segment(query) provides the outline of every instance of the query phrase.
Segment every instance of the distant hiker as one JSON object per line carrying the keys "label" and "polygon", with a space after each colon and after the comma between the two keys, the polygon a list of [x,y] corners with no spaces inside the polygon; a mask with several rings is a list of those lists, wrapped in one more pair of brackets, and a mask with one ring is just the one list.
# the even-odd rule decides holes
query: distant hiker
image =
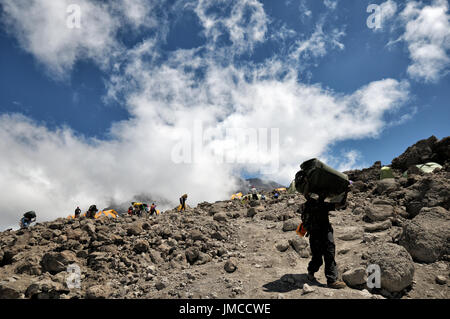
{"label": "distant hiker", "polygon": [[152,202],[150,209],[150,216],[153,216],[151,215],[156,214],[156,205],[153,203]]}
{"label": "distant hiker", "polygon": [[131,216],[133,215],[133,206],[130,206],[128,209],[128,215]]}
{"label": "distant hiker", "polygon": [[278,199],[279,197],[279,193],[277,192],[275,192],[273,197],[275,198],[273,199]]}
{"label": "distant hiker", "polygon": [[95,218],[95,215],[98,211],[97,207],[95,206],[97,205],[91,205],[88,210],[86,216],[88,218],[93,218],[91,219]]}
{"label": "distant hiker", "polygon": [[75,210],[75,218],[79,218],[81,213],[81,209],[77,206],[77,208]]}
{"label": "distant hiker", "polygon": [[338,280],[338,271],[335,259],[335,245],[333,235],[333,229],[330,223],[328,213],[337,209],[347,201],[345,195],[340,204],[324,203],[325,196],[307,193],[305,196],[307,200],[303,208],[301,216],[303,225],[306,230],[309,237],[312,258],[308,266],[308,280],[315,281],[314,273],[320,269],[324,258],[325,264],[325,275],[327,279],[327,285],[329,288],[340,289],[346,286],[344,282]]}
{"label": "distant hiker", "polygon": [[136,205],[136,207],[135,214],[139,217],[143,216],[142,215],[143,204],[142,206],[142,204],[140,205]]}
{"label": "distant hiker", "polygon": [[180,211],[185,211],[186,207],[185,205],[187,197],[187,194],[185,194],[181,196],[180,199],[180,210],[178,211],[182,212]]}
{"label": "distant hiker", "polygon": [[36,221],[36,213],[33,211],[29,211],[24,214],[20,221],[20,228],[28,228],[32,222]]}

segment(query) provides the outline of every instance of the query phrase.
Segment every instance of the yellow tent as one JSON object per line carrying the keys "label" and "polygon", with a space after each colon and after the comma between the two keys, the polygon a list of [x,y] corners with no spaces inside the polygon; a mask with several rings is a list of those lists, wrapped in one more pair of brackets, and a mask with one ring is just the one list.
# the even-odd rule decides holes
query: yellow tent
{"label": "yellow tent", "polygon": [[238,199],[242,199],[240,198],[244,195],[240,192],[235,194],[234,194],[231,196],[231,200]]}
{"label": "yellow tent", "polygon": [[276,188],[275,190],[279,192],[288,190],[284,187],[280,187],[282,188]]}
{"label": "yellow tent", "polygon": [[97,212],[94,217],[96,219],[103,217],[116,218],[117,218],[118,214],[115,210],[111,209],[112,210],[101,211]]}

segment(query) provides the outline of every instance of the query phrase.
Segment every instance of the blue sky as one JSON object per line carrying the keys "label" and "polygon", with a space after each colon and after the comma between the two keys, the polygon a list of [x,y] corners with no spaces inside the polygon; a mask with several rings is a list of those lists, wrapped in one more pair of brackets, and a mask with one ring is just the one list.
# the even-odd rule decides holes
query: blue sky
{"label": "blue sky", "polygon": [[[3,128],[0,132],[5,141],[1,147],[12,154],[10,160],[2,159],[3,175],[18,184],[11,191],[10,198],[22,198],[37,188],[42,190],[33,201],[37,207],[48,208],[38,195],[69,203],[58,208],[65,211],[78,202],[86,205],[91,201],[123,200],[135,194],[148,193],[171,199],[192,188],[194,201],[222,198],[234,187],[229,176],[240,174],[246,177],[263,176],[284,183],[289,182],[301,161],[317,156],[341,169],[366,167],[378,159],[387,164],[417,140],[434,135],[439,138],[449,136],[450,102],[449,50],[450,46],[448,1],[345,1],[341,0],[231,1],[101,1],[89,0],[49,2],[42,0],[32,0],[31,5],[23,6],[26,1],[0,0],[2,23],[0,30],[0,117]],[[280,152],[262,155],[278,165],[276,171],[266,175],[260,168],[268,163],[250,163],[255,154],[244,146],[234,150],[244,156],[243,162],[219,165],[208,155],[202,155],[192,162],[175,163],[172,152],[191,132],[199,119],[207,127],[217,128],[221,134],[228,128],[279,128]],[[78,4],[81,11],[81,28],[69,29],[64,25],[68,16],[66,9],[70,3]],[[367,7],[373,3],[379,5],[380,29],[369,28]],[[210,150],[226,148],[227,140],[214,136],[205,139],[204,146]],[[137,178],[154,181],[137,185],[129,182]],[[95,182],[84,182],[95,175]],[[9,206],[5,200],[0,206]]]}

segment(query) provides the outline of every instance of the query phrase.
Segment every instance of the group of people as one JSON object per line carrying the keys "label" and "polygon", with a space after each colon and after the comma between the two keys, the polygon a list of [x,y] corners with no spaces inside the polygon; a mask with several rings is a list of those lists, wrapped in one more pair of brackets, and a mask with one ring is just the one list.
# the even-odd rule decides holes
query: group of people
{"label": "group of people", "polygon": [[[87,211],[86,213],[86,217],[89,218],[93,219],[98,211],[96,205],[91,205]],[[81,214],[81,210],[78,205],[77,208],[76,207],[75,212],[74,217],[76,218],[80,218]]]}
{"label": "group of people", "polygon": [[133,202],[131,206],[128,209],[128,215],[131,216],[137,216],[141,217],[145,212],[151,216],[156,215],[157,213],[156,207],[155,203],[152,203],[150,207],[146,204],[141,203],[137,204],[138,203]]}

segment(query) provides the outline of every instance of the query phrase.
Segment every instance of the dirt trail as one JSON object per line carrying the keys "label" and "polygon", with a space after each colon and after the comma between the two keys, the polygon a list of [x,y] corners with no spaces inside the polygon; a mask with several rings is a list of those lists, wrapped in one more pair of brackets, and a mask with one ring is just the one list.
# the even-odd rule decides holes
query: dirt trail
{"label": "dirt trail", "polygon": [[[295,232],[282,232],[283,222],[276,222],[261,220],[253,220],[248,218],[235,221],[233,225],[236,231],[236,236],[233,240],[236,246],[240,247],[239,252],[230,254],[238,258],[238,269],[232,273],[228,273],[223,269],[224,262],[213,263],[197,266],[197,272],[201,275],[189,288],[193,298],[204,296],[212,298],[281,299],[313,298],[367,298],[371,296],[348,288],[338,291],[326,288],[326,281],[322,267],[316,275],[318,282],[313,284],[306,279],[307,268],[310,258],[303,258],[290,247],[287,251],[283,252],[278,251],[275,246],[277,242],[284,240],[288,241],[296,236]],[[313,293],[303,294],[303,286],[305,282],[313,288]]]}

